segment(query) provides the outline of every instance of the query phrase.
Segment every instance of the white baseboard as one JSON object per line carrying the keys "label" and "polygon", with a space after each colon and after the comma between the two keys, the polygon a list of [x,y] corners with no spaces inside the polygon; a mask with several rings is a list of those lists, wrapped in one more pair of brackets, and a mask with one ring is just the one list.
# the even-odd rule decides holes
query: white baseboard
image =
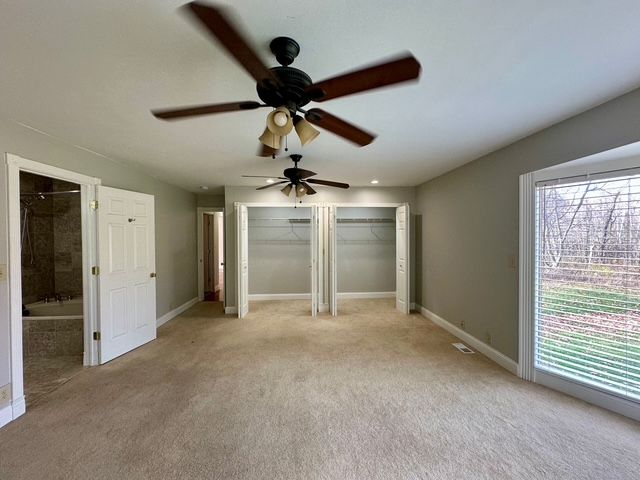
{"label": "white baseboard", "polygon": [[228,306],[226,307],[225,308],[225,314],[237,314],[238,312],[237,307],[233,306]]}
{"label": "white baseboard", "polygon": [[452,324],[436,314],[421,306],[415,305],[420,308],[420,313],[434,323],[465,342],[470,346],[474,348],[513,374],[517,376],[518,365],[515,361],[463,330]]}
{"label": "white baseboard", "polygon": [[7,424],[13,420],[13,413],[11,404],[8,404],[0,409],[0,428]]}
{"label": "white baseboard", "polygon": [[198,297],[194,297],[182,305],[172,310],[156,320],[156,326],[159,327],[182,313],[187,310],[200,301]]}
{"label": "white baseboard", "polygon": [[397,292],[340,292],[336,295],[338,299],[368,299],[391,298],[395,298]]}
{"label": "white baseboard", "polygon": [[13,419],[15,419],[22,415],[26,412],[26,404],[25,397],[23,396],[18,399],[14,399],[12,403],[12,409]]}
{"label": "white baseboard", "polygon": [[24,396],[16,400],[14,400],[9,404],[5,405],[4,407],[0,408],[0,428],[24,414],[26,410],[26,406]]}
{"label": "white baseboard", "polygon": [[281,300],[311,300],[311,293],[293,293],[291,294],[249,294],[248,297],[249,301],[258,301]]}

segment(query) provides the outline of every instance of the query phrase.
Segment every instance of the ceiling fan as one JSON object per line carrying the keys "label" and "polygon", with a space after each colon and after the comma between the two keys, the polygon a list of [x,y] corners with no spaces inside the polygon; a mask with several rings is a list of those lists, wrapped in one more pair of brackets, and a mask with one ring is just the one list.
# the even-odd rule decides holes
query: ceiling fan
{"label": "ceiling fan", "polygon": [[360,146],[366,146],[374,140],[375,135],[362,129],[319,108],[303,109],[310,101],[320,102],[416,79],[420,76],[421,67],[418,61],[409,53],[393,60],[376,64],[314,83],[306,72],[290,66],[301,50],[296,40],[286,37],[277,37],[271,41],[270,48],[280,66],[268,69],[240,31],[229,18],[223,8],[194,0],[182,8],[225,48],[228,52],[257,82],[257,95],[263,103],[255,101],[245,101],[191,106],[151,111],[155,117],[165,120],[173,120],[197,116],[269,107],[274,109],[267,118],[267,127],[259,139],[262,144],[259,156],[273,156],[281,148],[282,138],[295,128],[303,146],[316,138],[319,133],[311,124],[318,126]]}
{"label": "ceiling fan", "polygon": [[289,156],[294,163],[294,168],[288,168],[283,171],[283,176],[276,177],[247,175],[242,175],[242,177],[249,178],[263,178],[276,179],[281,180],[258,188],[255,190],[262,190],[285,184],[281,191],[285,196],[289,196],[292,190],[295,191],[295,197],[300,198],[306,195],[312,195],[318,193],[308,184],[314,184],[340,188],[345,189],[349,189],[349,184],[333,181],[309,178],[316,175],[316,173],[305,169],[298,168],[298,163],[303,156],[299,154],[293,154]]}

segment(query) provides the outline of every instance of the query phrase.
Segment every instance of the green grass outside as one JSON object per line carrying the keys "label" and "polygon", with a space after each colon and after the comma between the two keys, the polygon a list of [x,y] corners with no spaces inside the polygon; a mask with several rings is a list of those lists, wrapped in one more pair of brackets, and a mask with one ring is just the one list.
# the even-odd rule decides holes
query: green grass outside
{"label": "green grass outside", "polygon": [[[603,331],[585,333],[572,330],[569,324],[564,332],[553,331],[553,335],[545,333],[544,328],[539,332],[538,344],[541,356],[554,358],[548,362],[557,368],[569,370],[575,375],[609,384],[623,382],[629,387],[633,395],[640,397],[640,333],[632,333],[624,344],[608,335],[607,326],[603,324]],[[606,289],[586,289],[581,285],[575,287],[565,286],[542,289],[542,299],[539,305],[539,312],[542,316],[549,315],[553,316],[574,317],[579,320],[581,316],[595,317],[602,315],[615,319],[614,315],[624,315],[631,310],[640,310],[640,295],[633,295],[626,292]],[[626,373],[616,373],[610,369],[626,370]],[[555,329],[563,327],[556,325]]]}
{"label": "green grass outside", "polygon": [[544,288],[540,292],[545,299],[539,306],[539,313],[544,314],[564,314],[568,315],[577,314],[592,314],[596,313],[611,314],[623,314],[629,310],[640,310],[640,296],[621,291],[602,289],[586,289],[582,286],[571,287],[567,286]]}

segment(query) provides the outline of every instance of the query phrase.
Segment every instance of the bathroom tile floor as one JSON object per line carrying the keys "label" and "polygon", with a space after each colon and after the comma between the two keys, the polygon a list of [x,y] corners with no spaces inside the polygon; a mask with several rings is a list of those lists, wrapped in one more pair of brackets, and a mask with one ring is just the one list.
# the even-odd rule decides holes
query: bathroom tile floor
{"label": "bathroom tile floor", "polygon": [[25,394],[27,406],[33,405],[43,400],[46,395],[65,383],[83,370],[83,360],[82,355],[77,355],[73,356],[32,356],[24,358]]}

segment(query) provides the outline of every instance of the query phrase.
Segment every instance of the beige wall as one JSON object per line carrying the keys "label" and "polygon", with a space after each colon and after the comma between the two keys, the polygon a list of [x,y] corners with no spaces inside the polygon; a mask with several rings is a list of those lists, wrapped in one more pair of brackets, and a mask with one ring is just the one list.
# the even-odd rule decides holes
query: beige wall
{"label": "beige wall", "polygon": [[516,360],[518,355],[518,271],[509,268],[508,256],[518,254],[518,201],[519,175],[640,140],[640,89],[564,121],[430,181],[417,188],[417,212],[421,217],[422,251],[417,268],[420,272],[421,289],[417,292],[417,302],[459,327],[463,321],[466,331],[485,343],[490,334],[494,348]]}
{"label": "beige wall", "polygon": [[224,194],[197,194],[197,207],[224,207],[225,202],[224,199]]}
{"label": "beige wall", "polygon": [[[0,153],[9,152],[28,159],[103,179],[103,185],[155,195],[156,227],[157,310],[158,317],[197,296],[196,215],[196,195],[179,188],[159,181],[142,171],[87,152],[62,142],[52,137],[35,132],[8,121],[0,120]],[[3,281],[0,285],[0,386],[10,382],[9,346],[8,283]],[[0,264],[8,264],[6,204],[6,176],[4,166],[0,170]]]}

